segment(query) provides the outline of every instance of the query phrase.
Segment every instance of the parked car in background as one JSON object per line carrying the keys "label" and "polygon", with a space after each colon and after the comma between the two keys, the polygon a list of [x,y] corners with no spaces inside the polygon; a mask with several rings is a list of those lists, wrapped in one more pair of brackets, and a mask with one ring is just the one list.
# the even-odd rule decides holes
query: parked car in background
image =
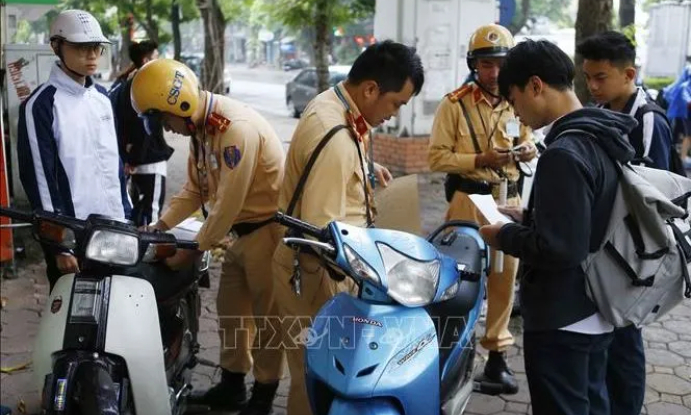
{"label": "parked car in background", "polygon": [[303,59],[288,59],[290,60],[286,60],[283,64],[283,70],[285,71],[289,71],[293,70],[306,68],[308,66],[308,62]]}
{"label": "parked car in background", "polygon": [[[286,84],[286,104],[290,115],[296,118],[298,118],[308,104],[317,94],[317,74],[315,68],[311,67],[304,69],[291,81]],[[350,70],[350,66],[329,66],[329,85],[332,86],[345,79]]]}

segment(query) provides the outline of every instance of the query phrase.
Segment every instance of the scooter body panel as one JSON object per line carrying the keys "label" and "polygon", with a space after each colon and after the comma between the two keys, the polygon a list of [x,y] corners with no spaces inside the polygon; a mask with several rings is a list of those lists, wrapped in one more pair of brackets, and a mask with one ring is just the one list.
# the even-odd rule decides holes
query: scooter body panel
{"label": "scooter body panel", "polygon": [[34,346],[33,357],[33,365],[34,381],[36,386],[36,390],[42,390],[44,386],[45,376],[52,372],[53,362],[53,354],[63,350],[65,332],[71,301],[72,291],[75,275],[73,274],[66,274],[59,278],[48,298],[42,314]]}
{"label": "scooter body panel", "polygon": [[136,412],[140,414],[162,415],[171,413],[170,400],[162,351],[163,347],[160,332],[158,313],[155,293],[150,283],[142,279],[122,276],[113,276],[110,291],[110,303],[105,344],[105,352],[122,357],[126,363],[132,388]]}
{"label": "scooter body panel", "polygon": [[322,308],[315,319],[312,329],[313,338],[306,348],[308,389],[314,400],[316,393],[315,381],[323,383],[338,397],[345,399],[387,398],[394,397],[399,401],[406,414],[438,414],[439,402],[438,388],[429,388],[429,385],[439,385],[439,367],[436,331],[432,321],[424,309],[403,307],[399,305],[371,304],[345,294],[338,294]]}

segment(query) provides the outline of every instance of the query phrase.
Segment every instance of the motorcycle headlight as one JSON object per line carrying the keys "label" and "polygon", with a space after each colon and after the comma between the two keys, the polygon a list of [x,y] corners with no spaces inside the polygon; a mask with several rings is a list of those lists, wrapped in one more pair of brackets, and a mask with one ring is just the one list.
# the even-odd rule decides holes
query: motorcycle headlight
{"label": "motorcycle headlight", "polygon": [[430,303],[434,299],[438,285],[440,265],[439,260],[424,262],[414,260],[383,244],[378,244],[378,248],[387,272],[388,295],[401,304],[410,307],[422,306]]}
{"label": "motorcycle headlight", "polygon": [[367,264],[364,259],[357,254],[354,250],[347,245],[343,245],[346,259],[352,270],[360,277],[365,280],[367,280],[381,287],[381,281],[376,271]]}
{"label": "motorcycle headlight", "polygon": [[87,259],[104,263],[125,266],[131,266],[137,263],[139,255],[139,241],[136,235],[127,234],[108,230],[102,230],[100,229],[93,232],[88,242],[85,255]]}

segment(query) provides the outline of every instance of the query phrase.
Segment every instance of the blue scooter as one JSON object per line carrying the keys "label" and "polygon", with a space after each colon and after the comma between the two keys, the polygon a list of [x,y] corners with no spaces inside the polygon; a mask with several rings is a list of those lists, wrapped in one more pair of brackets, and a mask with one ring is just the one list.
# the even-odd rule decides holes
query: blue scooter
{"label": "blue scooter", "polygon": [[426,239],[399,231],[357,227],[333,221],[323,229],[279,213],[276,219],[292,231],[292,235],[283,239],[284,243],[303,252],[310,250],[321,258],[334,279],[352,278],[359,287],[357,298],[341,292],[323,306],[313,321],[308,335],[304,336],[306,351],[306,383],[313,415],[417,415],[462,414],[474,388],[475,329],[482,307],[489,255],[487,247],[479,234],[477,224],[455,220],[444,224]]}

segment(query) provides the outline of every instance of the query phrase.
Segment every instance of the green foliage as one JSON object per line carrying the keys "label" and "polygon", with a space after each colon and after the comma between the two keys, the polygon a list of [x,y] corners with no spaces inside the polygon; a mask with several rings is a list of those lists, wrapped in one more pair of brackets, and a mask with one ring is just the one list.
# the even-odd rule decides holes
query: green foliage
{"label": "green foliage", "polygon": [[182,23],[198,19],[200,16],[199,10],[197,7],[195,0],[179,0],[181,13],[181,17],[180,21]]}
{"label": "green foliage", "polygon": [[[313,26],[319,0],[262,0],[263,7],[268,18],[273,22],[277,22],[294,30],[300,30],[305,27],[311,27]],[[375,2],[374,0],[324,0],[328,10],[328,15],[331,21],[329,23],[332,27],[349,23],[365,17],[373,15]]]}
{"label": "green foliage", "polygon": [[223,12],[224,17],[227,23],[230,23],[249,20],[250,12],[255,3],[262,2],[259,0],[218,0],[220,8]]}
{"label": "green foliage", "polygon": [[636,33],[635,24],[631,24],[631,25],[626,26],[621,29],[621,33],[625,35],[634,46],[634,47],[638,47],[635,36]]}
{"label": "green foliage", "polygon": [[29,43],[32,35],[31,26],[29,22],[23,19],[18,21],[15,34],[12,40],[13,43]]}
{"label": "green foliage", "polygon": [[676,80],[672,77],[651,77],[644,79],[644,84],[649,88],[654,89],[661,90],[665,87],[673,83]]}

